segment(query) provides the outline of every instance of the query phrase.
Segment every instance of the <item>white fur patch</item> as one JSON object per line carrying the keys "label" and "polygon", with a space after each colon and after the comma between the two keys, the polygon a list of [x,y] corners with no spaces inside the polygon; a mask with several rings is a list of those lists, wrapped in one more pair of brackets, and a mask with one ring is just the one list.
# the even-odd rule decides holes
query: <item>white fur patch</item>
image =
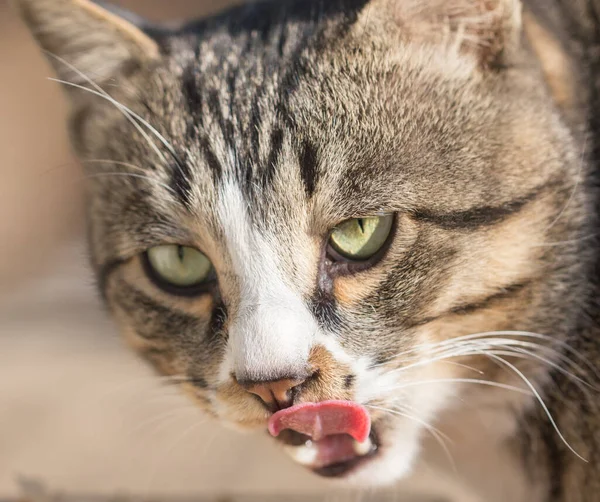
{"label": "white fur patch", "polygon": [[239,302],[233,310],[229,333],[230,338],[228,352],[220,372],[222,380],[227,380],[232,372],[238,379],[265,380],[299,375],[305,371],[310,351],[318,328],[314,319],[299,294],[285,281],[276,252],[267,237],[251,225],[244,199],[239,187],[233,181],[227,181],[221,189],[218,213],[225,237],[228,251],[240,288]]}

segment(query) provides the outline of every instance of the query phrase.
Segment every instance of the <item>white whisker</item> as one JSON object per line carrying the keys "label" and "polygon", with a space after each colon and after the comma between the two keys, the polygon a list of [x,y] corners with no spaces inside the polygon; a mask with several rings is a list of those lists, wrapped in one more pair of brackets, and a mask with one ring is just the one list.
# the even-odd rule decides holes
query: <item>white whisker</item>
{"label": "white whisker", "polygon": [[[552,368],[575,381],[592,389],[597,390],[594,386],[579,377],[573,373],[561,367],[554,362],[535,353],[519,347],[509,347],[507,350],[501,351],[494,350],[494,353],[498,353],[498,355],[505,355],[513,357],[518,357],[524,359],[534,359]],[[564,361],[573,364],[568,358]]]}
{"label": "white whisker", "polygon": [[385,389],[389,391],[395,391],[422,385],[431,385],[447,383],[463,383],[494,387],[519,393],[528,396],[532,396],[532,393],[528,390],[511,385],[486,380],[463,378],[443,378],[439,379],[435,379],[411,381]]}
{"label": "white whisker", "polygon": [[583,461],[587,463],[588,461],[577,452],[569,443],[565,438],[541,396],[535,387],[523,373],[514,365],[502,358],[496,355],[483,352],[482,354],[492,358],[505,365],[521,378],[521,379],[531,390],[539,403],[542,407],[544,412],[549,420],[556,433],[557,433],[561,440],[567,447],[574,454]]}
{"label": "white whisker", "polygon": [[477,373],[484,376],[485,372],[483,371],[468,365],[462,363],[454,362],[456,361],[441,360],[442,363],[452,365],[466,369]]}
{"label": "white whisker", "polygon": [[79,89],[90,93],[106,100],[115,106],[134,126],[146,140],[154,150],[162,161],[167,165],[167,160],[163,154],[140,126],[140,124],[144,125],[163,145],[168,150],[175,162],[179,170],[182,171],[182,167],[178,159],[178,157],[173,147],[159,131],[148,122],[129,108],[116,100],[105,91],[105,90],[72,64],[55,54],[45,51],[49,55],[75,72],[92,86],[95,90],[86,87],[75,83],[59,79],[49,78],[49,80]]}
{"label": "white whisker", "polygon": [[[192,404],[188,403],[188,404],[184,406],[180,406],[166,411],[157,415],[146,419],[137,424],[133,429],[128,432],[132,435],[147,427],[160,422],[159,427],[166,424],[166,423],[171,421],[167,420],[172,417],[179,416],[183,412],[187,411],[196,410],[196,409]],[[155,427],[154,434],[157,430]]]}
{"label": "white whisker", "polygon": [[83,90],[84,91],[102,98],[106,100],[112,104],[123,113],[123,114],[134,126],[147,142],[150,147],[154,150],[157,155],[166,166],[167,162],[167,159],[150,137],[137,122],[133,119],[125,109],[126,108],[113,98],[105,94],[86,87],[81,85],[55,78],[48,78],[48,80]]}
{"label": "white whisker", "polygon": [[[137,389],[141,385],[148,385],[149,390],[163,390],[164,387],[160,384],[169,384],[173,382],[185,381],[186,377],[182,376],[159,376],[153,375],[146,377],[142,377],[134,379],[121,383],[117,386],[100,395],[100,398],[104,398],[118,394],[124,391],[129,391],[134,385]],[[157,388],[157,383],[162,386]]]}
{"label": "white whisker", "polygon": [[411,414],[405,413],[396,409],[391,409],[368,405],[367,407],[395,415],[400,416],[418,423],[421,425],[434,437],[445,453],[454,472],[457,472],[457,468],[456,463],[445,441],[448,441],[452,443],[452,440],[445,434],[427,422]]}
{"label": "white whisker", "polygon": [[152,482],[158,479],[156,475],[159,469],[161,462],[165,462],[169,458],[169,454],[175,450],[192,431],[196,430],[199,426],[203,424],[205,420],[193,423],[188,427],[177,437],[175,439],[167,449],[162,451],[162,455],[154,458],[153,467],[149,470],[148,485],[147,483],[149,493],[152,486]]}
{"label": "white whisker", "polygon": [[445,351],[440,349],[436,350],[437,356],[425,359],[391,370],[387,374],[401,373],[436,362],[448,362],[447,359],[480,354],[482,352],[496,351],[499,355],[503,355],[538,361],[550,367],[576,381],[594,390],[598,389],[575,374],[560,366],[553,361],[537,353],[527,349],[528,348],[553,352],[558,359],[578,371],[583,372],[583,368],[560,352],[555,351],[549,347],[520,340],[497,338],[488,338],[457,343],[448,347]]}
{"label": "white whisker", "polygon": [[[484,341],[499,340],[504,344],[522,344],[529,343],[529,348],[537,348],[555,353],[564,361],[568,361],[583,373],[587,372],[571,359],[552,346],[557,346],[562,348],[579,359],[596,378],[600,380],[600,375],[594,364],[582,354],[573,348],[567,343],[549,336],[537,333],[518,331],[496,331],[494,332],[486,332],[466,335],[434,343],[421,344],[394,356],[392,360],[407,355],[426,350],[432,355],[454,347],[459,347],[461,343],[471,341]],[[515,338],[523,338],[531,340],[538,340],[548,342],[548,345],[538,344],[521,340],[512,340]],[[379,367],[390,363],[386,362],[372,367]]]}
{"label": "white whisker", "polygon": [[113,173],[98,173],[86,176],[82,179],[90,179],[108,177],[126,177],[142,179],[156,184],[173,194],[175,194],[174,190],[166,184],[148,176],[139,174],[129,173],[111,172]]}
{"label": "white whisker", "polygon": [[107,159],[85,159],[80,161],[83,164],[99,164],[114,165],[118,166],[127,167],[131,169],[145,173],[149,170],[143,168],[127,162],[118,161]]}
{"label": "white whisker", "polygon": [[563,241],[555,242],[549,242],[538,244],[533,245],[533,247],[554,247],[566,245],[576,244],[590,240],[596,239],[598,236],[598,234],[592,234],[587,236],[576,239],[567,240]]}

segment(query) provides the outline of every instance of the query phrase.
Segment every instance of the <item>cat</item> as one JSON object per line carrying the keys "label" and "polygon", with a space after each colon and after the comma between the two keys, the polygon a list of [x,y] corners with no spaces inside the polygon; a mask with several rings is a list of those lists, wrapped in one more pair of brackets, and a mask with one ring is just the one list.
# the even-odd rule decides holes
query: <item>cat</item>
{"label": "cat", "polygon": [[423,463],[445,470],[485,501],[600,501],[600,420],[597,365],[600,360],[597,161],[600,118],[600,0],[276,0],[234,7],[214,17],[170,27],[154,25],[111,6],[82,0],[13,0],[16,7],[48,57],[71,103],[70,136],[85,169],[89,248],[100,291],[128,343],[218,421],[241,430],[271,432],[296,461],[323,476],[371,487],[402,480]]}

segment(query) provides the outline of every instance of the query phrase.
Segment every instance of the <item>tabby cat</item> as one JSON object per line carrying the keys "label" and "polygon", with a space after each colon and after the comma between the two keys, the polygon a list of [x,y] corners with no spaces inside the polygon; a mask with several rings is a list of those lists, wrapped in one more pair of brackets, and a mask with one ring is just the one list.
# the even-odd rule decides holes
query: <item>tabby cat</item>
{"label": "tabby cat", "polygon": [[14,0],[17,8],[47,55],[72,104],[71,137],[86,172],[90,250],[100,290],[128,342],[217,420],[240,429],[272,433],[296,461],[321,475],[375,487],[403,478],[423,462],[445,471],[485,501],[600,501],[600,420],[597,367],[600,356],[597,162],[600,154],[600,0],[277,0],[240,6],[212,18],[170,27],[152,25],[118,9],[81,0]]}

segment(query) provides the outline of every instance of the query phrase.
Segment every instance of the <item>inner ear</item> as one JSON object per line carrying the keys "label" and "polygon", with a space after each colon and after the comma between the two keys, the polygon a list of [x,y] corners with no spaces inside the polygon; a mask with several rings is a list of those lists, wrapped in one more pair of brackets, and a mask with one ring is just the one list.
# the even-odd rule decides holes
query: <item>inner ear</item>
{"label": "inner ear", "polygon": [[134,65],[140,66],[159,57],[159,49],[157,43],[134,22],[135,16],[122,17],[97,4],[87,0],[13,0],[18,11],[43,50],[48,54],[51,63],[61,79],[80,84],[89,78],[99,83],[117,75],[125,68]]}
{"label": "inner ear", "polygon": [[370,0],[362,14],[362,23],[385,23],[385,31],[392,29],[400,39],[412,42],[444,45],[465,54],[475,56],[483,67],[502,66],[505,62],[519,46],[522,28],[521,13],[522,9],[521,0]]}

